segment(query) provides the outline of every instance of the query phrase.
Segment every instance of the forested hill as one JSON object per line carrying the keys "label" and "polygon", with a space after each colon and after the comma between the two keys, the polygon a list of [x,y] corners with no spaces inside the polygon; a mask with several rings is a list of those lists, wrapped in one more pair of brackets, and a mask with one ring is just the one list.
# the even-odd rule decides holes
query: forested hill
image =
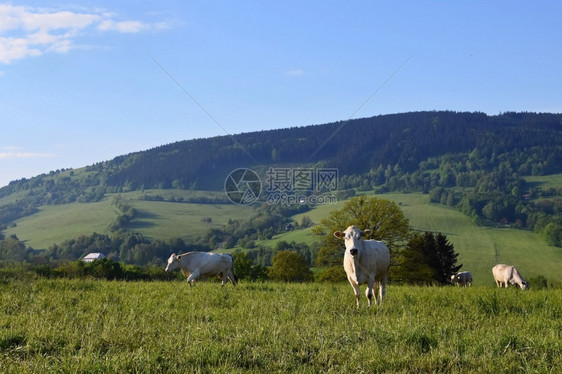
{"label": "forested hill", "polygon": [[511,158],[512,166],[521,174],[548,174],[562,171],[562,114],[508,113],[491,116],[481,113],[466,113],[429,111],[387,115],[326,124],[256,132],[202,139],[182,141],[118,157],[89,166],[82,172],[59,170],[33,178],[15,181],[0,189],[0,198],[16,192],[26,192],[30,205],[19,207],[21,211],[38,205],[97,200],[105,193],[147,188],[184,188],[214,190],[222,190],[229,171],[239,167],[260,168],[283,165],[304,166],[317,165],[339,169],[340,176],[357,175],[388,168],[403,173],[412,173],[433,158],[445,155],[471,154],[473,160],[484,163],[501,155]]}
{"label": "forested hill", "polygon": [[361,174],[380,167],[390,165],[406,172],[412,172],[419,168],[420,162],[439,155],[467,152],[477,152],[490,157],[508,152],[524,152],[534,147],[542,148],[546,158],[552,157],[556,159],[541,161],[547,162],[545,173],[562,170],[562,161],[560,150],[562,143],[562,114],[507,113],[496,117],[478,113],[431,112],[403,113],[320,125],[256,132],[205,139],[183,141],[120,157],[99,165],[104,176],[103,181],[109,186],[126,186],[131,189],[159,187],[164,188],[178,187],[185,188],[222,189],[225,177],[233,168],[291,164],[305,165],[319,162],[324,166],[338,168],[341,175]]}

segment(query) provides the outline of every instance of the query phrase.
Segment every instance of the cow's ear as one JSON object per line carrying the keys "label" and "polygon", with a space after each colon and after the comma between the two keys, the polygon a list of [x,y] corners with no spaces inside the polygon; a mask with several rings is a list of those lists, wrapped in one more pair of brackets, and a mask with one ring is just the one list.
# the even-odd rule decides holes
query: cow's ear
{"label": "cow's ear", "polygon": [[334,234],[334,236],[340,239],[342,239],[346,236],[345,235],[343,232],[339,231],[335,231]]}
{"label": "cow's ear", "polygon": [[371,233],[371,230],[369,229],[365,229],[364,231],[363,229],[362,236],[368,237]]}

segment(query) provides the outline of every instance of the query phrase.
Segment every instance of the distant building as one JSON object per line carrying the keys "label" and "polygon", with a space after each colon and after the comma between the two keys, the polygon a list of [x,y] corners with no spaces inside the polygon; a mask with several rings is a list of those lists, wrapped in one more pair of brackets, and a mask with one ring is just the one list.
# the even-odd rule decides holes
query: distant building
{"label": "distant building", "polygon": [[106,257],[103,253],[89,253],[89,254],[85,256],[82,260],[83,262],[88,263],[97,260],[99,260]]}

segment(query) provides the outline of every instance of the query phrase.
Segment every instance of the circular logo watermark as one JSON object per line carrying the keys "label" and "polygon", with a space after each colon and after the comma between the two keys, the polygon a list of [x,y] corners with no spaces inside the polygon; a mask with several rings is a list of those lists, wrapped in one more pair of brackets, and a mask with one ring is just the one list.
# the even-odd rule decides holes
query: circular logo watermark
{"label": "circular logo watermark", "polygon": [[224,189],[229,200],[235,204],[240,205],[249,205],[256,201],[260,197],[262,185],[259,177],[253,170],[245,168],[240,168],[232,171],[225,180]]}

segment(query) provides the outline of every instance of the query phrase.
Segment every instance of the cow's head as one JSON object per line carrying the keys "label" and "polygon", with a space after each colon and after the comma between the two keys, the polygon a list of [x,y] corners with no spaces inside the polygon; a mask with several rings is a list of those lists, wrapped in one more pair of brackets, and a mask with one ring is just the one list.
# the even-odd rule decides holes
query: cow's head
{"label": "cow's head", "polygon": [[522,281],[520,285],[520,287],[522,290],[526,290],[529,286],[529,283],[525,281]]}
{"label": "cow's head", "polygon": [[180,266],[180,262],[179,260],[180,256],[179,256],[174,253],[168,258],[167,265],[165,269],[166,272],[170,272],[175,270],[179,268]]}
{"label": "cow's head", "polygon": [[454,282],[458,280],[458,275],[456,274],[452,274],[450,280],[451,278],[451,283],[456,283]]}
{"label": "cow's head", "polygon": [[358,254],[359,248],[361,248],[360,240],[362,236],[367,236],[372,232],[368,229],[361,231],[355,226],[350,226],[343,232],[339,231],[335,231],[334,234],[337,238],[344,240],[345,244],[346,250],[350,255],[355,256]]}

